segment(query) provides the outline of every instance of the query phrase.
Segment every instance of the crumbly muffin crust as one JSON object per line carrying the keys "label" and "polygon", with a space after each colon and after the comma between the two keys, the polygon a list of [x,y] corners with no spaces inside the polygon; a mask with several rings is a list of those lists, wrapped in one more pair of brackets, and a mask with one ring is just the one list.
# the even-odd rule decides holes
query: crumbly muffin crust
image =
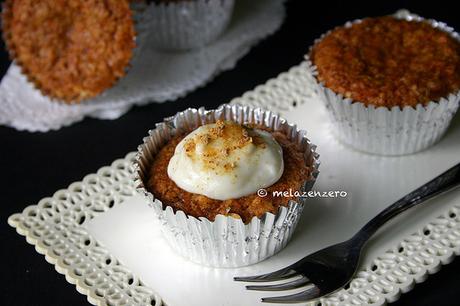
{"label": "crumbly muffin crust", "polygon": [[279,191],[300,190],[304,182],[310,178],[311,168],[305,165],[305,160],[303,156],[303,152],[298,144],[291,142],[286,135],[280,132],[271,132],[273,136],[283,149],[284,171],[282,177],[274,184],[266,189],[267,193],[267,197],[261,197],[256,194],[252,194],[241,198],[225,200],[224,201],[211,199],[203,195],[190,193],[178,187],[168,176],[167,171],[169,161],[173,155],[177,144],[187,135],[178,135],[172,138],[158,153],[152,165],[146,188],[158,199],[175,210],[182,210],[188,215],[196,217],[204,217],[212,221],[219,214],[240,218],[247,224],[254,216],[261,217],[264,213],[269,212],[276,214],[280,206],[286,206],[289,200],[293,198],[273,196],[272,191]]}
{"label": "crumbly muffin crust", "polygon": [[414,106],[420,103],[425,104],[431,101],[437,101],[441,98],[460,90],[460,43],[444,31],[435,28],[426,22],[399,20],[390,16],[367,18],[349,27],[340,27],[330,32],[312,48],[311,58],[318,71],[318,80],[331,90],[353,100],[369,105],[392,107]]}
{"label": "crumbly muffin crust", "polygon": [[2,19],[4,37],[9,51],[12,57],[21,67],[23,71],[34,84],[46,95],[68,102],[75,102],[96,96],[113,85],[120,77],[124,76],[132,56],[133,49],[135,45],[135,35],[134,24],[128,0],[89,0],[85,1],[67,0],[7,0],[4,6]]}

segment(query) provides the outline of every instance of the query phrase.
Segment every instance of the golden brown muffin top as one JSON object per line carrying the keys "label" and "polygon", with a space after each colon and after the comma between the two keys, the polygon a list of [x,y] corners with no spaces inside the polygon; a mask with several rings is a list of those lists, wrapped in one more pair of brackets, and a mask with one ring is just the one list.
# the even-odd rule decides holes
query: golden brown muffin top
{"label": "golden brown muffin top", "polygon": [[390,16],[367,18],[361,22],[335,29],[314,45],[311,54],[311,58],[318,71],[318,80],[331,90],[353,100],[369,105],[392,107],[397,106],[414,106],[420,103],[426,104],[430,101],[437,101],[441,98],[460,90],[460,43],[444,31],[435,28],[426,22],[399,20]]}
{"label": "golden brown muffin top", "polygon": [[21,67],[23,71],[34,84],[46,95],[69,102],[75,102],[96,96],[112,86],[120,77],[124,76],[132,56],[133,49],[135,45],[135,33],[131,10],[127,0],[88,0],[84,1],[68,0],[7,0],[3,12],[3,31],[7,46],[12,57]]}

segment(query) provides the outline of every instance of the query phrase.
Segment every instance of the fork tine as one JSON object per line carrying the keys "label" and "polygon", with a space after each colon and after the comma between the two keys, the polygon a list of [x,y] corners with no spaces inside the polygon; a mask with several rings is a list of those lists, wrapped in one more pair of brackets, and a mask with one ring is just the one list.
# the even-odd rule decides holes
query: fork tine
{"label": "fork tine", "polygon": [[252,285],[246,286],[246,289],[251,290],[271,291],[286,290],[298,288],[309,283],[309,279],[304,276],[300,278],[286,283],[281,284],[271,285]]}
{"label": "fork tine", "polygon": [[255,276],[241,277],[234,277],[235,282],[236,281],[253,282],[263,282],[279,280],[288,278],[294,276],[298,274],[298,272],[294,270],[289,267],[269,273]]}
{"label": "fork tine", "polygon": [[313,285],[312,287],[306,290],[299,293],[285,296],[273,297],[262,298],[261,300],[262,302],[273,303],[289,303],[306,302],[317,298],[321,296],[321,292],[319,288],[318,287]]}

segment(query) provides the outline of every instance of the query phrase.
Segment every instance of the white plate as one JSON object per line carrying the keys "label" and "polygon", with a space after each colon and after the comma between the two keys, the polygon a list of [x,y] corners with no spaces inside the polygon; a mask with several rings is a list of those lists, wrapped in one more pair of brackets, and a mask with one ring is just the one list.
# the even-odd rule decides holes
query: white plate
{"label": "white plate", "polygon": [[[115,161],[112,166],[99,169],[98,174],[86,177],[82,183],[76,183],[18,214],[12,216],[8,221],[44,254],[70,282],[77,283],[77,289],[88,296],[89,301],[95,304],[147,304],[154,298],[159,305],[162,299],[167,305],[256,305],[262,296],[282,295],[287,293],[254,292],[246,291],[243,283],[232,282],[232,277],[264,273],[283,267],[320,248],[347,239],[373,216],[399,198],[460,161],[460,121],[458,115],[444,138],[432,148],[418,154],[401,157],[382,157],[363,154],[343,146],[329,135],[328,120],[321,104],[311,94],[304,63],[233,102],[262,106],[279,112],[291,122],[297,122],[300,127],[310,132],[309,137],[318,147],[321,162],[320,173],[315,189],[321,191],[346,191],[349,195],[344,198],[311,198],[292,240],[284,250],[270,259],[252,266],[238,269],[220,269],[206,268],[186,261],[172,252],[162,239],[148,207],[140,197],[135,196],[131,175],[132,153],[126,159]],[[359,272],[349,287],[321,300],[323,305],[358,305],[368,303],[382,304],[396,300],[402,292],[409,291],[415,283],[423,281],[429,273],[433,273],[460,253],[460,189],[428,202],[405,213],[385,226],[368,245]]]}

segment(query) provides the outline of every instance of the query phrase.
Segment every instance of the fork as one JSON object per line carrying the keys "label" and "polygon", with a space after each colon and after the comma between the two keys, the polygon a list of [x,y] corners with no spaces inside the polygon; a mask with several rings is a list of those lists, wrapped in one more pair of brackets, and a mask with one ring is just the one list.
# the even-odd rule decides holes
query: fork
{"label": "fork", "polygon": [[262,298],[262,302],[277,303],[288,303],[305,302],[316,299],[340,289],[350,282],[357,269],[362,249],[371,236],[385,223],[402,212],[442,193],[460,186],[460,163],[445,172],[402,198],[381,212],[366,224],[349,240],[327,247],[309,255],[283,269],[262,275],[245,277],[234,277],[234,281],[253,282],[269,282],[283,280],[288,280],[282,284],[262,285],[255,285],[245,286],[249,290],[278,291],[305,287],[303,291],[291,295]]}

